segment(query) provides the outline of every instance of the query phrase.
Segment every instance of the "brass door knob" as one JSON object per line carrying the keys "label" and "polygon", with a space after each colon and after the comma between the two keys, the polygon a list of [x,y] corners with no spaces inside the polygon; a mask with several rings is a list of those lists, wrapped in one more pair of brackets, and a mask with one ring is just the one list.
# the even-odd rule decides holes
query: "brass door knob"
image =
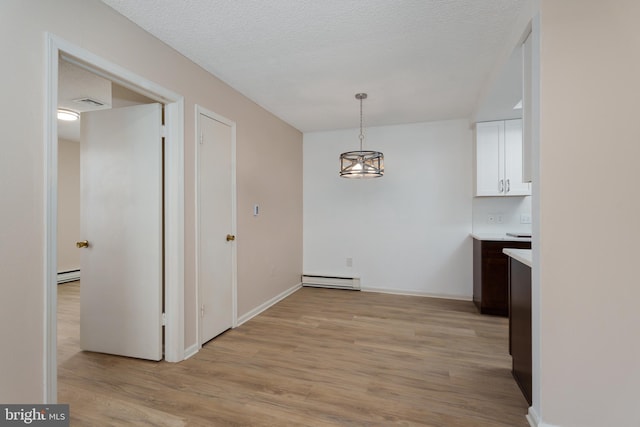
{"label": "brass door knob", "polygon": [[89,242],[86,240],[82,240],[84,241],[80,241],[76,242],[77,249],[78,248],[85,248],[89,247]]}
{"label": "brass door knob", "polygon": [[236,235],[232,235],[228,234],[226,237],[226,241],[234,241],[236,237],[234,236]]}

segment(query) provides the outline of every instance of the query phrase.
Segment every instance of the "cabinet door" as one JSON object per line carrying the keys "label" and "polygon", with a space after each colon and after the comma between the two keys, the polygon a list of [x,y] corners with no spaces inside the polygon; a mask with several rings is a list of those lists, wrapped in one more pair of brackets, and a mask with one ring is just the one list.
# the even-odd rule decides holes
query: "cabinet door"
{"label": "cabinet door", "polygon": [[497,121],[495,122],[484,122],[476,124],[476,196],[499,196],[503,195],[504,183],[504,121]]}
{"label": "cabinet door", "polygon": [[509,270],[509,299],[510,311],[509,328],[510,346],[512,357],[512,372],[528,403],[532,404],[532,319],[531,268],[514,259],[510,259]]}
{"label": "cabinet door", "polygon": [[505,195],[510,196],[531,195],[530,184],[523,181],[523,154],[522,131],[522,119],[515,120],[509,120],[505,121],[505,141],[504,145],[505,171]]}

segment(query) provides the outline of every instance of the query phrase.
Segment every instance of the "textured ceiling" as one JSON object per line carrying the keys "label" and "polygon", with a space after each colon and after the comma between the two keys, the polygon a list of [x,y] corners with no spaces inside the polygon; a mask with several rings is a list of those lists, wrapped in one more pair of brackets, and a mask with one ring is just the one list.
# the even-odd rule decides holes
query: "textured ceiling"
{"label": "textured ceiling", "polygon": [[266,109],[303,132],[358,127],[359,109],[354,93],[367,92],[370,96],[364,103],[365,125],[383,125],[470,117],[502,52],[525,0],[191,0],[102,0],[107,4]]}

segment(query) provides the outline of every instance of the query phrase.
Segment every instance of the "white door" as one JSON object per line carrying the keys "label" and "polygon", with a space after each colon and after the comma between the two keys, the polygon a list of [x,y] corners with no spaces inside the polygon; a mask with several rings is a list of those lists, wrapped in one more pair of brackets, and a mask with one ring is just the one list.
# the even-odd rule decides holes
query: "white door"
{"label": "white door", "polygon": [[82,349],[92,351],[153,360],[162,360],[162,149],[161,122],[162,106],[157,103],[130,107],[84,113],[81,122],[81,236],[88,241],[88,247],[81,248],[81,299],[80,340]]}
{"label": "white door", "polygon": [[200,113],[198,119],[199,144],[198,150],[198,271],[200,344],[205,343],[233,326],[233,248],[235,237],[233,227],[233,195],[232,160],[233,138],[231,126]]}

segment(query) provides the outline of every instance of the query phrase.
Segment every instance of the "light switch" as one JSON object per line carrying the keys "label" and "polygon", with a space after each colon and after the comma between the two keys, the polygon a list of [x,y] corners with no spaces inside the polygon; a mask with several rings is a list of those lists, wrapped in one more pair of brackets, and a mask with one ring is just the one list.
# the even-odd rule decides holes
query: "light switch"
{"label": "light switch", "polygon": [[253,207],[253,214],[254,216],[258,216],[259,214],[259,205],[257,204],[256,203]]}

